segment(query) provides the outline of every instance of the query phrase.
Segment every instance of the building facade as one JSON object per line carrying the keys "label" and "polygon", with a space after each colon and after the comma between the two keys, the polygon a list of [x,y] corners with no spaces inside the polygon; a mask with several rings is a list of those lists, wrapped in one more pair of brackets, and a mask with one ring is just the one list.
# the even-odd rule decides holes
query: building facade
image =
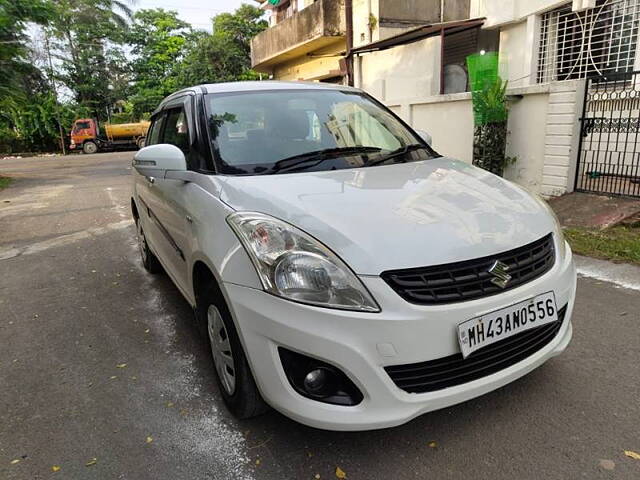
{"label": "building facade", "polygon": [[252,65],[255,70],[281,80],[327,81],[337,83],[348,83],[347,54],[353,48],[388,38],[412,28],[434,23],[468,18],[471,0],[280,0],[275,4],[267,0],[256,0],[267,13],[270,27],[252,40]]}
{"label": "building facade", "polygon": [[344,59],[347,47],[346,28],[345,0],[282,0],[275,6],[266,0],[257,0],[269,14],[270,27],[252,40],[251,48],[252,66],[256,70],[281,80],[297,80],[320,81],[342,83],[345,75]]}
{"label": "building facade", "polygon": [[[638,139],[640,120],[640,76],[631,73],[640,69],[640,50],[637,46],[640,27],[640,0],[318,0],[314,3],[304,0],[304,8],[298,11],[289,4],[290,15],[254,39],[253,50],[258,53],[265,43],[276,44],[269,36],[293,27],[311,7],[319,10],[330,2],[343,12],[340,32],[331,51],[315,49],[324,33],[281,34],[280,52],[254,57],[254,67],[279,79],[349,81],[382,101],[411,125],[432,134],[434,147],[442,154],[472,162],[474,124],[465,60],[472,53],[499,51],[501,77],[507,81],[510,107],[507,154],[516,159],[504,176],[546,197],[577,190],[640,196],[640,146]],[[316,20],[313,32],[324,31]]]}

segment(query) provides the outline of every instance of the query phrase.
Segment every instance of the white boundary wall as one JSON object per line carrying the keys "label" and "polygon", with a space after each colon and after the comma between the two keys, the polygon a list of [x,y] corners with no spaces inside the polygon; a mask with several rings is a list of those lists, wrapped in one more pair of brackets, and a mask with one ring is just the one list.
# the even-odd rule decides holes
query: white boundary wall
{"label": "white boundary wall", "polygon": [[[584,81],[568,81],[508,89],[510,100],[507,154],[518,160],[506,170],[505,177],[532,191],[547,197],[560,195],[573,190],[579,137],[581,111],[584,92]],[[471,163],[473,152],[473,118],[470,92],[450,95],[438,95],[417,99],[396,100],[377,97],[415,128],[427,131],[433,138],[433,146],[439,153]],[[384,80],[379,80],[379,93],[385,93]]]}

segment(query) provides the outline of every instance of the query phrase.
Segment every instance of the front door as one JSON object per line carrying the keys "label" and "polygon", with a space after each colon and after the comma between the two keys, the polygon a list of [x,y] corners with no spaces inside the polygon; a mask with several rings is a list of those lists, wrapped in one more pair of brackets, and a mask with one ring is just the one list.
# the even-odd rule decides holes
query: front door
{"label": "front door", "polygon": [[[146,240],[152,250],[157,257],[162,257],[161,247],[163,246],[162,235],[158,225],[154,220],[153,214],[158,208],[158,198],[154,191],[156,178],[143,175],[134,170],[134,177],[136,197],[136,204],[138,208],[139,218]],[[162,113],[155,116],[152,120],[152,124],[149,131],[148,141],[150,145],[159,143],[160,134],[162,130],[164,116]]]}
{"label": "front door", "polygon": [[[152,216],[161,234],[158,247],[161,261],[176,284],[186,295],[188,291],[188,265],[187,258],[191,251],[191,227],[185,201],[189,187],[189,183],[179,180],[156,178],[149,190],[153,196]],[[192,99],[188,96],[186,101],[182,99],[177,105],[170,105],[163,113],[165,118],[161,135],[158,143],[172,144],[180,148],[188,158],[191,141],[188,114],[185,103]]]}

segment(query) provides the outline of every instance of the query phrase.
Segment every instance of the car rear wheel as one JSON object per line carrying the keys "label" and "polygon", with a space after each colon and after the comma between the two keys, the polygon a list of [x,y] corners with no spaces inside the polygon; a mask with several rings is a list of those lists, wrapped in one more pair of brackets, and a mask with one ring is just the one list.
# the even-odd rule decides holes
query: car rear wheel
{"label": "car rear wheel", "polygon": [[146,240],[146,237],[143,229],[141,220],[139,218],[136,223],[138,244],[139,249],[143,266],[148,272],[153,274],[160,273],[162,269],[160,262],[150,249]]}
{"label": "car rear wheel", "polygon": [[98,148],[96,143],[92,141],[88,141],[83,144],[83,152],[86,154],[93,154],[97,152]]}
{"label": "car rear wheel", "polygon": [[145,138],[139,138],[136,143],[138,149],[142,149],[145,145]]}
{"label": "car rear wheel", "polygon": [[198,297],[197,314],[206,328],[220,391],[227,408],[238,418],[243,419],[259,415],[267,411],[268,407],[262,398],[258,390],[238,336],[236,329],[225,302],[215,285],[212,281],[205,288],[202,295]]}

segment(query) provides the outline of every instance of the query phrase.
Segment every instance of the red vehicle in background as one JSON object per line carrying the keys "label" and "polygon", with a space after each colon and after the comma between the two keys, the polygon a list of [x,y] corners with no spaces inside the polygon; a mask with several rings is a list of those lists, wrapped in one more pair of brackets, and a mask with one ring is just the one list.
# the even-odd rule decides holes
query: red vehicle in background
{"label": "red vehicle in background", "polygon": [[144,121],[135,123],[119,124],[104,124],[104,135],[100,131],[100,126],[97,120],[89,118],[74,121],[71,131],[71,137],[70,150],[81,150],[87,154],[97,153],[100,150],[112,150],[118,148],[136,147],[143,148],[150,122]]}

